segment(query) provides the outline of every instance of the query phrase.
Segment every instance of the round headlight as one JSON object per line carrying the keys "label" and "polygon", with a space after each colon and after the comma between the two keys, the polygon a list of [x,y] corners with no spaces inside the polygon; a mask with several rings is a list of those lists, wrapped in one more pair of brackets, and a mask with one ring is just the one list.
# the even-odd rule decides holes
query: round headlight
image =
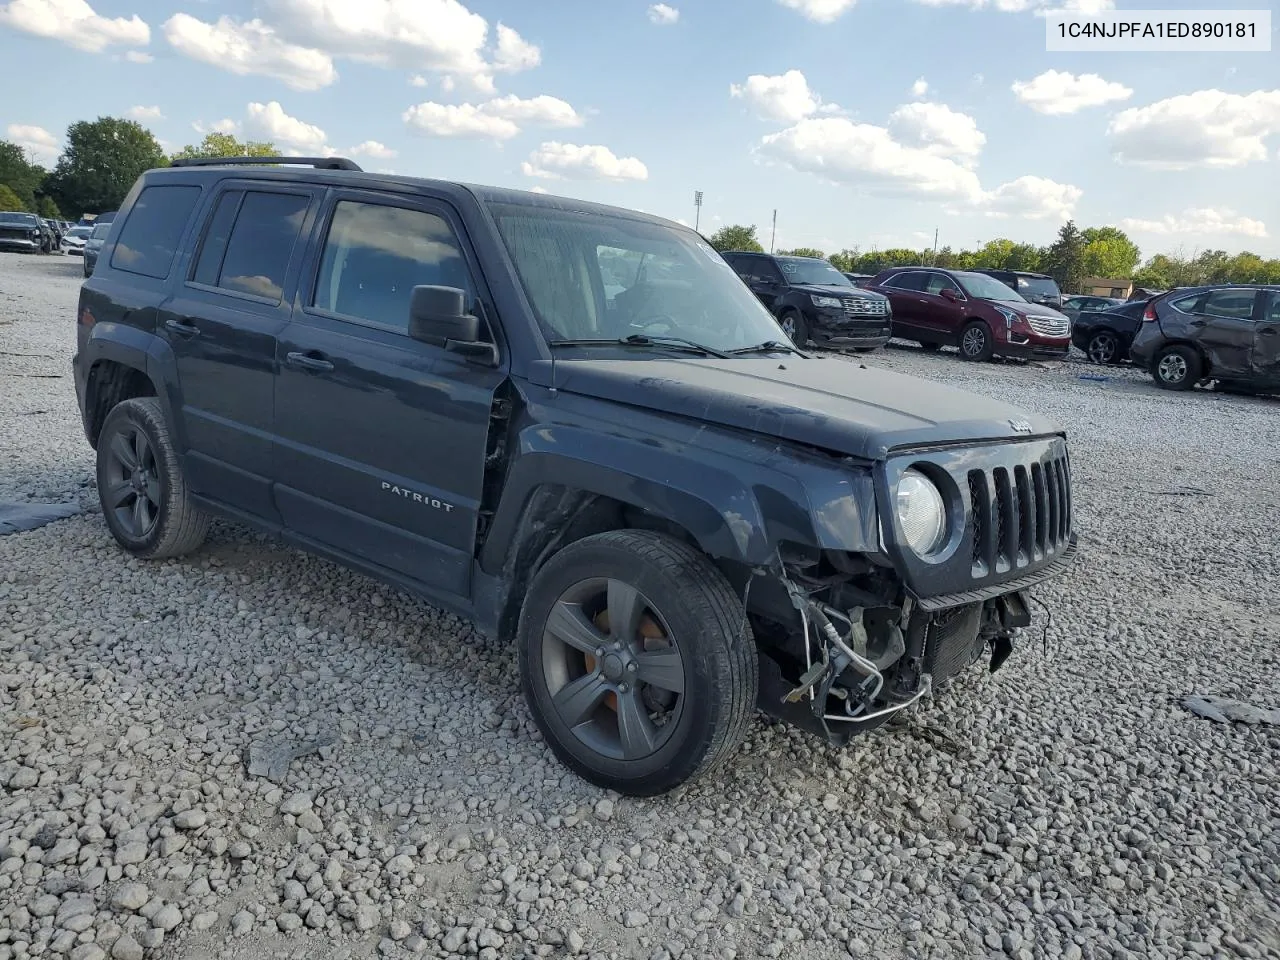
{"label": "round headlight", "polygon": [[925,557],[935,553],[946,540],[946,512],[943,498],[937,487],[920,471],[911,468],[904,473],[897,487],[896,506],[899,523],[908,544],[917,555]]}

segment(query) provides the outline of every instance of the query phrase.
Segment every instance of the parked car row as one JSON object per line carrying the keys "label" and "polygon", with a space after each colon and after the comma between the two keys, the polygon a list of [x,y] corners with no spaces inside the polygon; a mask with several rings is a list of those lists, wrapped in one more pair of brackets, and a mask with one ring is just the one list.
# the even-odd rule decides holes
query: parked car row
{"label": "parked car row", "polygon": [[59,222],[42,218],[34,214],[22,211],[2,211],[0,215],[0,249],[8,249],[34,253],[62,253],[63,231]]}

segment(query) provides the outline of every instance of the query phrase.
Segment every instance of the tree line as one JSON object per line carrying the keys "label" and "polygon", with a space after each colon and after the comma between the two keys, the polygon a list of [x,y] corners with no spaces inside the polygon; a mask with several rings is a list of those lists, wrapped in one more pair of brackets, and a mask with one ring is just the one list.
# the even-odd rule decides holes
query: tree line
{"label": "tree line", "polygon": [[68,126],[64,149],[51,171],[38,164],[17,144],[0,139],[0,210],[29,211],[51,219],[77,219],[85,214],[96,214],[117,209],[141,172],[183,157],[268,156],[277,154],[275,146],[268,142],[242,142],[228,133],[208,133],[199,144],[189,145],[172,154],[167,154],[151,132],[135,121],[103,116],[93,121],[79,121]]}
{"label": "tree line", "polygon": [[[1139,248],[1122,230],[1111,226],[1080,228],[1072,221],[1065,223],[1052,245],[1040,246],[999,238],[973,250],[896,248],[862,251],[855,247],[828,254],[816,248],[803,247],[777,251],[779,255],[805,256],[826,259],[842,272],[872,275],[895,266],[928,265],[957,270],[1002,269],[1043,273],[1052,276],[1065,292],[1079,292],[1086,277],[1131,280],[1136,287],[1162,290],[1211,283],[1280,283],[1280,259],[1267,259],[1248,251],[1233,254],[1213,248],[1188,257],[1183,251],[1157,254],[1142,262]],[[763,251],[754,224],[726,226],[706,239],[717,250]]]}

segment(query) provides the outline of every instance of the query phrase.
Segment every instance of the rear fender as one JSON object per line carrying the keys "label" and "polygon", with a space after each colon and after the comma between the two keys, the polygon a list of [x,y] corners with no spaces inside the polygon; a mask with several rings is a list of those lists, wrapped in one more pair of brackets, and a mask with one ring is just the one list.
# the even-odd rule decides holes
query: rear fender
{"label": "rear fender", "polygon": [[187,449],[181,418],[175,415],[181,407],[176,361],[172,350],[164,340],[154,334],[127,324],[111,322],[99,322],[92,327],[80,350],[78,361],[86,372],[91,384],[93,367],[105,361],[117,363],[137,370],[146,375],[153,385],[179,450]]}

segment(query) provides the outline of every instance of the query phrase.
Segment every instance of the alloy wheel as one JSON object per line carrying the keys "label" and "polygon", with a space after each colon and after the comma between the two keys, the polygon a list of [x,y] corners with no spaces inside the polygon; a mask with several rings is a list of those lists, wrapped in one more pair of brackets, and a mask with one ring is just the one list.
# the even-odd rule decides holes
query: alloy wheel
{"label": "alloy wheel", "polygon": [[1117,355],[1118,344],[1113,334],[1102,332],[1091,338],[1088,344],[1087,354],[1090,360],[1096,364],[1105,365],[1112,363]]}
{"label": "alloy wheel", "polygon": [[966,356],[973,357],[980,356],[985,348],[986,342],[985,332],[979,326],[974,326],[965,331],[962,341],[962,348]]}
{"label": "alloy wheel", "polygon": [[782,329],[789,339],[794,340],[796,330],[794,316],[789,314],[782,318],[781,323]]}
{"label": "alloy wheel", "polygon": [[680,649],[664,618],[636,588],[620,580],[600,578],[583,581],[567,589],[554,604],[543,631],[543,673],[552,706],[562,722],[581,743],[602,756],[625,761],[641,760],[659,750],[675,731],[683,709],[686,671]]}
{"label": "alloy wheel", "polygon": [[1161,358],[1157,369],[1159,377],[1166,383],[1173,385],[1182,383],[1188,375],[1188,367],[1185,359],[1177,353],[1171,353]]}
{"label": "alloy wheel", "polygon": [[107,454],[107,483],[102,496],[104,507],[112,511],[120,525],[129,536],[139,539],[146,537],[158,522],[161,500],[159,473],[154,450],[145,432],[138,425],[131,424],[110,438]]}

